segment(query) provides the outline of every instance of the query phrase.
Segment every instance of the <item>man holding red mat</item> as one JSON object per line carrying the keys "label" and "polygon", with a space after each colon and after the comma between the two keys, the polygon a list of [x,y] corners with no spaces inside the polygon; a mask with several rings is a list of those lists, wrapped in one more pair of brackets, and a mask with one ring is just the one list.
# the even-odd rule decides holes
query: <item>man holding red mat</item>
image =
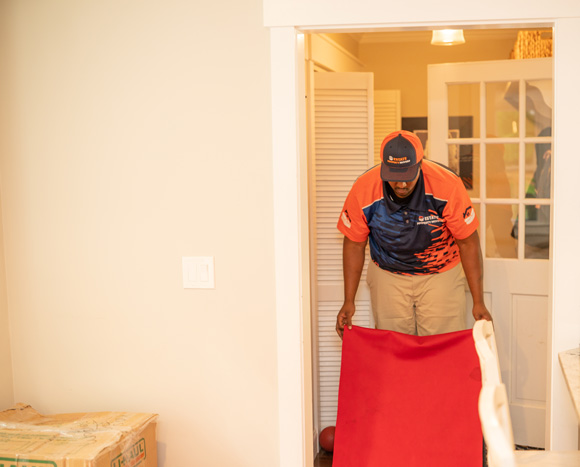
{"label": "man holding red mat", "polygon": [[466,329],[464,281],[466,277],[473,299],[473,318],[492,320],[483,300],[483,274],[482,257],[477,229],[479,223],[469,197],[461,179],[447,167],[424,159],[421,141],[414,133],[400,130],[387,135],[381,146],[381,163],[361,175],[354,183],[346,199],[337,227],[344,234],[343,253],[343,267],[345,294],[344,303],[337,317],[336,329],[341,339],[345,326],[352,327],[352,318],[355,313],[355,297],[365,261],[365,248],[369,242],[371,259],[367,274],[367,282],[370,288],[372,309],[377,329],[385,329],[413,335],[432,335]]}

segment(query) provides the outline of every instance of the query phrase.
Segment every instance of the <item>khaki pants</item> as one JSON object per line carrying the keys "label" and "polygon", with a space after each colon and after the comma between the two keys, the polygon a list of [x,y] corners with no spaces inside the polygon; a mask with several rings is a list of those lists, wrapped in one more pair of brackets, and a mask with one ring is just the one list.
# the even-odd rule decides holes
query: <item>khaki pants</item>
{"label": "khaki pants", "polygon": [[466,312],[465,279],[461,264],[450,270],[437,274],[410,276],[395,274],[381,269],[374,262],[370,260],[367,275],[367,282],[370,288],[372,309],[376,328],[395,331],[407,334],[423,336],[451,332],[466,329]]}

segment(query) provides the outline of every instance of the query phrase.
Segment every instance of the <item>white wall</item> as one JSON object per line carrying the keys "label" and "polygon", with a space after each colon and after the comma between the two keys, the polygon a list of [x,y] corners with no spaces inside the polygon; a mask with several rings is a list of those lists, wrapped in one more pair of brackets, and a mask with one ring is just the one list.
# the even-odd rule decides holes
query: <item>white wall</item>
{"label": "white wall", "polygon": [[[278,424],[271,142],[269,82],[269,34],[262,24],[261,0],[198,2],[175,0],[45,0],[41,2],[3,1],[0,5],[3,28],[0,47],[3,126],[0,141],[0,183],[6,260],[7,304],[11,328],[14,377],[14,400],[29,403],[42,412],[121,410],[159,413],[159,466],[274,466],[278,460]],[[181,274],[181,256],[215,256],[216,290],[183,290]],[[0,372],[9,374],[9,363],[0,358]],[[6,322],[0,301],[0,329]]]}

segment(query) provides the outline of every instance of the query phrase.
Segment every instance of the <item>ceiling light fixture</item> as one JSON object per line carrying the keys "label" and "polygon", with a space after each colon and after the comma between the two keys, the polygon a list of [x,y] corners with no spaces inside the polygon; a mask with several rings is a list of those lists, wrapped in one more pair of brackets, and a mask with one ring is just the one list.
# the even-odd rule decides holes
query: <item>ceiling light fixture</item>
{"label": "ceiling light fixture", "polygon": [[455,45],[464,44],[465,41],[462,29],[445,29],[443,30],[433,30],[431,44],[434,45],[448,46]]}

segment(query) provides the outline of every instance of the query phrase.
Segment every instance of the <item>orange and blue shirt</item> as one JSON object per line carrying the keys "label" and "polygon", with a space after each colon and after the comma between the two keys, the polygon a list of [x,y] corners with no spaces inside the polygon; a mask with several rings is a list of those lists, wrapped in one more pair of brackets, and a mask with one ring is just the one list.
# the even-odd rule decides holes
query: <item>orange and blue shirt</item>
{"label": "orange and blue shirt", "polygon": [[455,239],[465,239],[475,232],[479,224],[469,196],[460,178],[448,168],[432,161],[423,160],[420,175],[413,193],[405,199],[406,205],[397,204],[388,193],[387,183],[380,178],[380,164],[368,170],[355,181],[346,199],[337,226],[338,230],[351,240],[357,242],[369,241],[371,258],[380,268],[395,273],[407,275],[424,275],[447,271],[460,263],[459,249]]}

